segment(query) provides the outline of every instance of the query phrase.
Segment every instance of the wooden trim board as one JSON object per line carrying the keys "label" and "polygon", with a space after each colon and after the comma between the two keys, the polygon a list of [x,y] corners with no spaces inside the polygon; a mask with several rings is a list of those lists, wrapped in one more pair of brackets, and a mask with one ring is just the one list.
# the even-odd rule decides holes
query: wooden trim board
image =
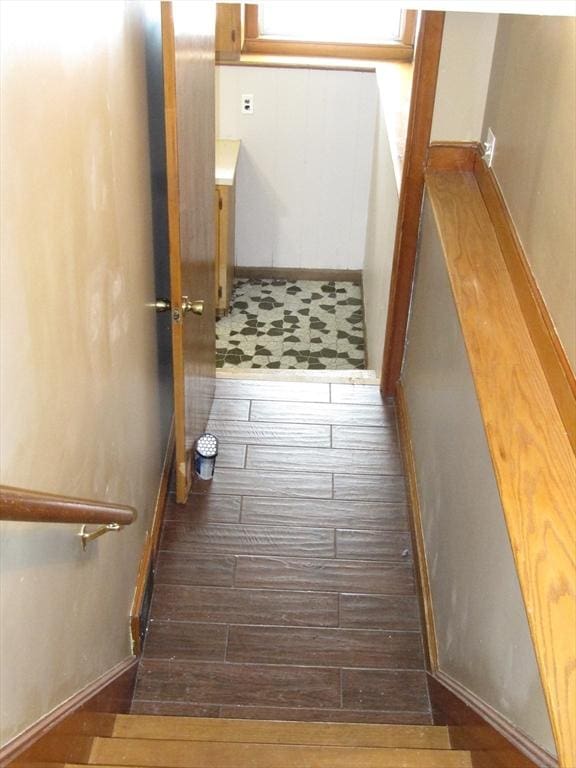
{"label": "wooden trim board", "polygon": [[234,270],[234,274],[236,278],[258,279],[274,279],[303,280],[349,282],[361,284],[362,280],[362,270],[315,269],[293,268],[257,267],[240,267],[236,266]]}
{"label": "wooden trim board", "polygon": [[424,540],[423,526],[417,486],[409,417],[403,385],[400,380],[396,390],[396,405],[401,447],[409,492],[411,511],[410,522],[417,567],[417,580],[419,584],[419,595],[425,628],[424,644],[427,658],[429,690],[435,725],[450,725],[452,748],[475,750],[485,753],[486,763],[480,763],[477,768],[556,768],[557,762],[547,753],[515,728],[492,708],[443,672],[439,667],[432,599]]}
{"label": "wooden trim board", "polygon": [[568,768],[576,763],[576,656],[573,637],[576,624],[576,551],[576,459],[526,324],[490,217],[473,172],[426,172],[426,186],[443,249],[445,262],[470,364],[533,641],[561,766]]}
{"label": "wooden trim board", "polygon": [[557,768],[558,763],[552,756],[537,745],[507,721],[491,707],[440,670],[434,673],[428,673],[428,685],[435,724],[449,726],[450,740],[452,749],[466,749],[476,753],[474,765],[480,768]]}
{"label": "wooden trim board", "polygon": [[407,481],[410,504],[410,525],[413,549],[416,555],[416,574],[419,587],[418,592],[421,614],[421,619],[424,623],[424,647],[428,671],[435,673],[438,668],[438,654],[431,591],[427,561],[420,502],[419,498],[415,464],[412,445],[410,423],[407,404],[402,383],[400,380],[396,387],[397,422],[404,469]]}
{"label": "wooden trim board", "polygon": [[26,759],[25,752],[33,747],[38,748],[43,737],[49,737],[57,726],[65,728],[67,720],[72,717],[77,718],[79,713],[129,713],[137,670],[138,658],[129,657],[85,687],[26,729],[0,749],[0,766],[7,766],[18,758],[20,762]]}
{"label": "wooden trim board", "polygon": [[482,160],[479,150],[475,155],[474,174],[497,236],[499,244],[530,334],[574,452],[576,453],[576,377],[555,328],[529,264],[511,216],[493,171]]}
{"label": "wooden trim board", "polygon": [[428,150],[432,121],[444,23],[444,12],[422,12],[415,57],[413,83],[407,133],[406,148],[400,192],[393,260],[381,381],[383,396],[392,396],[401,371],[412,288],[424,185],[424,168]]}
{"label": "wooden trim board", "polygon": [[147,533],[137,575],[136,586],[130,616],[130,627],[132,643],[132,652],[137,656],[141,654],[153,581],[154,564],[156,559],[164,513],[174,455],[174,423],[172,419],[163,465],[150,531]]}

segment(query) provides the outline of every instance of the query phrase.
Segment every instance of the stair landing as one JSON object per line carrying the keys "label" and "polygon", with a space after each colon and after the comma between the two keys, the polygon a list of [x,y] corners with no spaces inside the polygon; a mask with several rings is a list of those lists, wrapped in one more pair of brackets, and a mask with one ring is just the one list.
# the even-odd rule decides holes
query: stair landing
{"label": "stair landing", "polygon": [[392,401],[383,402],[376,385],[219,379],[209,428],[221,441],[213,483],[197,483],[186,506],[179,506],[169,497],[157,568],[150,623],[133,701],[133,713],[257,719],[420,724],[431,723],[407,511],[407,499]]}

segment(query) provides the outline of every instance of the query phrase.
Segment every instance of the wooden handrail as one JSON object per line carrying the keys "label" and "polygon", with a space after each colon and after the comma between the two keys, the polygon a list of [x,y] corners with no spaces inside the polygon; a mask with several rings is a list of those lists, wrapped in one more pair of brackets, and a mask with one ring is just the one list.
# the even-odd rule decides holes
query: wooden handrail
{"label": "wooden handrail", "polygon": [[26,490],[14,487],[0,486],[0,520],[9,521],[53,523],[90,524],[104,525],[108,524],[129,525],[136,519],[136,510],[129,506],[100,502]]}

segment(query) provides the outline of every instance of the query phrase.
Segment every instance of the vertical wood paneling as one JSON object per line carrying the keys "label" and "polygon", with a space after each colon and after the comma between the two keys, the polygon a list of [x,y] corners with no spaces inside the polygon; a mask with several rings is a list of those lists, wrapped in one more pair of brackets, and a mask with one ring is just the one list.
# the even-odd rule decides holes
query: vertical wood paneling
{"label": "vertical wood paneling", "polygon": [[[259,266],[358,269],[363,263],[375,120],[376,96],[374,73],[222,66],[218,68],[219,93],[217,134],[221,137],[240,138],[243,146],[238,173],[237,237],[236,243],[238,266]],[[254,115],[243,115],[239,111],[243,93],[254,93]]]}

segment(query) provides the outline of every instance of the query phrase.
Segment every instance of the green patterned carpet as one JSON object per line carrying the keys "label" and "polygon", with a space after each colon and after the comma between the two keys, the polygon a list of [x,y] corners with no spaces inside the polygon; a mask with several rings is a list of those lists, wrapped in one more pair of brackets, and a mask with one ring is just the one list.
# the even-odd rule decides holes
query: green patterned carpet
{"label": "green patterned carpet", "polygon": [[295,281],[280,279],[238,279],[234,284],[231,312],[217,322],[216,364],[218,368],[338,369],[365,369],[363,310],[360,286],[349,282]]}

